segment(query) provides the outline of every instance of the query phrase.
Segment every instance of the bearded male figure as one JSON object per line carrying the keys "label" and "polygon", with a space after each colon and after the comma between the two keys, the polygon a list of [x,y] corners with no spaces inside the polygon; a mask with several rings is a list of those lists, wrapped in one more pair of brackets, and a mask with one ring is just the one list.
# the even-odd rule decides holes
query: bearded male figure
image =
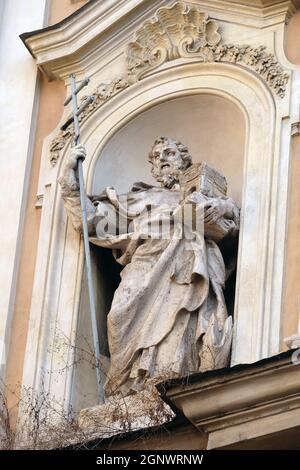
{"label": "bearded male figure", "polygon": [[[185,376],[192,373],[223,367],[228,364],[231,344],[232,322],[228,316],[223,292],[226,280],[235,266],[235,253],[226,256],[225,264],[220,247],[224,240],[236,240],[239,227],[239,209],[231,198],[224,196],[208,196],[195,189],[185,198],[179,185],[181,176],[193,165],[187,147],[173,139],[161,137],[155,141],[149,157],[154,177],[161,186],[151,186],[144,183],[135,183],[129,193],[122,197],[110,186],[98,197],[87,197],[87,213],[90,241],[100,246],[112,249],[116,259],[123,267],[120,284],[115,292],[108,318],[108,337],[110,356],[110,367],[105,387],[106,397],[121,391],[124,395],[141,390],[146,384],[167,378]],[[85,148],[77,145],[71,152],[60,181],[65,207],[76,230],[82,231],[82,224],[78,182],[76,171],[78,158],[85,158]],[[202,224],[188,223],[175,216],[192,206],[201,217]],[[163,221],[168,221],[168,236],[161,236]]]}

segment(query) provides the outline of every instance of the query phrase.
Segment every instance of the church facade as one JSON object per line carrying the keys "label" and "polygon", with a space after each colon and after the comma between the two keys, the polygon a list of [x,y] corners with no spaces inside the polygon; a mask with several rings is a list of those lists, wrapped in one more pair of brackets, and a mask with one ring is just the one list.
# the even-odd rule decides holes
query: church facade
{"label": "church facade", "polygon": [[[2,441],[8,446],[42,448],[79,445],[118,449],[299,449],[300,430],[300,314],[299,269],[300,191],[298,181],[300,170],[300,2],[296,0],[197,0],[185,1],[157,0],[75,0],[27,2],[26,10],[16,6],[16,0],[7,0],[2,4],[0,45],[2,69],[1,85],[2,115],[2,195],[1,268],[0,369],[2,405]],[[172,217],[172,238],[153,243],[143,238],[146,216],[156,228],[157,215],[175,214],[189,202],[204,210],[204,231],[191,248],[174,239],[175,225]],[[86,201],[91,268],[89,272],[83,238],[78,160],[82,161]],[[78,87],[85,85],[78,93],[77,118],[70,99],[72,74]],[[92,278],[96,316],[91,315],[90,274]],[[79,117],[81,149],[74,124]],[[126,203],[126,229],[120,229]],[[169,374],[161,374],[162,363]]]}

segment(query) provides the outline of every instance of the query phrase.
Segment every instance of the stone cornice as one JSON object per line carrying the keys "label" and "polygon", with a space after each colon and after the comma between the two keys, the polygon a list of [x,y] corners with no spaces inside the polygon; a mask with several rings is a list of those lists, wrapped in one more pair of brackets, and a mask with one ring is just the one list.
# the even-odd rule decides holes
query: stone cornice
{"label": "stone cornice", "polygon": [[263,14],[267,14],[268,10],[271,11],[271,8],[275,13],[275,11],[280,12],[287,12],[289,11],[294,13],[300,6],[299,0],[227,0],[234,4],[241,5],[246,7],[250,7],[254,9],[261,10]]}
{"label": "stone cornice", "polygon": [[[191,377],[191,382],[169,384],[164,392],[163,385],[159,387],[162,393],[172,407],[179,410],[200,430],[209,433],[209,448],[219,448],[229,446],[242,440],[241,434],[245,440],[254,439],[269,432],[268,426],[275,415],[275,420],[278,424],[278,432],[293,426],[300,426],[300,366],[291,361],[299,358],[299,354],[296,358],[289,352],[259,362],[255,364],[238,366],[231,369],[216,371]],[[276,431],[276,427],[273,423],[272,431]]]}
{"label": "stone cornice", "polygon": [[114,29],[118,24],[121,30],[120,22],[125,20],[130,22],[130,16],[134,19],[135,14],[141,14],[140,7],[147,11],[148,8],[155,10],[161,4],[169,3],[167,1],[153,0],[92,0],[92,2],[85,5],[74,14],[57,24],[42,30],[35,31],[28,33],[24,33],[20,36],[26,46],[37,62],[37,64],[51,79],[56,78],[61,78],[61,74],[56,74],[56,69],[82,60],[96,47],[105,43],[109,37],[114,38]]}
{"label": "stone cornice", "polygon": [[40,63],[46,62],[50,56],[52,61],[67,53],[72,54],[84,47],[92,40],[102,33],[123,16],[125,15],[138,5],[143,3],[143,0],[105,0],[101,2],[93,0],[90,4],[87,4],[75,14],[71,15],[60,22],[47,28],[29,33],[24,33],[20,36],[32,54]]}
{"label": "stone cornice", "polygon": [[[118,31],[122,29],[122,21],[131,22],[143,21],[145,16],[149,18],[157,8],[173,5],[171,0],[92,0],[74,14],[57,24],[45,29],[22,34],[21,38],[31,53],[35,57],[40,68],[44,70],[50,78],[61,78],[64,69],[85,60],[89,53],[109,41],[115,41],[114,29],[118,24]],[[261,28],[284,21],[300,8],[300,0],[256,0],[249,2],[249,0],[195,0],[186,3],[195,5],[215,18],[220,20],[225,19],[229,10],[235,22]]]}

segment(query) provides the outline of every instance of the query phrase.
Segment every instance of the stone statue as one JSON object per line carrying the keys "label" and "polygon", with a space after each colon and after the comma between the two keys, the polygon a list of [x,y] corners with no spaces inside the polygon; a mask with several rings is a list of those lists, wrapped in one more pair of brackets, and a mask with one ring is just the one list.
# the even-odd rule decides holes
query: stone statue
{"label": "stone statue", "polygon": [[[149,156],[152,174],[161,186],[153,186],[143,183],[135,183],[128,194],[121,196],[110,186],[97,197],[87,197],[87,213],[90,241],[100,246],[112,249],[117,262],[123,266],[120,285],[115,292],[108,318],[108,336],[110,355],[110,367],[105,387],[106,397],[119,392],[127,394],[143,389],[146,384],[228,365],[232,332],[232,318],[228,315],[223,292],[226,280],[235,268],[236,250],[222,256],[221,247],[224,240],[236,240],[239,228],[239,209],[231,198],[226,196],[226,179],[206,164],[193,165],[187,146],[173,139],[160,137],[155,142]],[[76,230],[81,231],[81,213],[78,182],[76,172],[78,158],[85,158],[85,150],[82,145],[73,148],[67,161],[60,182],[65,208]]]}

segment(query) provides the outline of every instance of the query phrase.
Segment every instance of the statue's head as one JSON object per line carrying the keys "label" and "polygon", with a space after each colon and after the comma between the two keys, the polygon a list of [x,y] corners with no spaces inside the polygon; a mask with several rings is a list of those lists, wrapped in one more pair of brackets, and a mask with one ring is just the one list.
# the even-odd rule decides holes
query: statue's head
{"label": "statue's head", "polygon": [[152,165],[151,172],[154,178],[166,188],[170,188],[175,184],[179,182],[179,174],[188,168],[193,163],[187,147],[177,140],[165,137],[159,137],[155,142],[149,154],[149,161]]}

